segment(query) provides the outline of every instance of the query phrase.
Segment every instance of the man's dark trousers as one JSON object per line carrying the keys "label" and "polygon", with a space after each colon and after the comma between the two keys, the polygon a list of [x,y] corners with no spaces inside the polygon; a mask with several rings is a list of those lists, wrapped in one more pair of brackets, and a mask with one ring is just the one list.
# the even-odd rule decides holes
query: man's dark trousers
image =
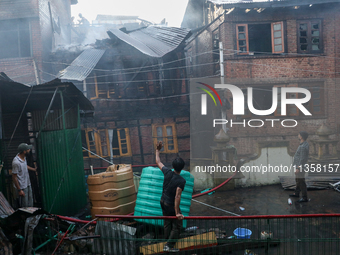
{"label": "man's dark trousers", "polygon": [[[175,246],[176,242],[179,237],[180,231],[182,227],[182,220],[174,219],[165,219],[164,222],[164,239],[168,239],[167,244],[171,249]],[[171,206],[162,201],[160,201],[163,214],[163,216],[176,216],[174,206]]]}
{"label": "man's dark trousers", "polygon": [[295,195],[299,195],[301,191],[302,193],[302,198],[304,199],[308,199],[307,196],[307,188],[305,180],[305,173],[303,169],[302,172],[297,173],[295,177],[296,177],[296,184]]}

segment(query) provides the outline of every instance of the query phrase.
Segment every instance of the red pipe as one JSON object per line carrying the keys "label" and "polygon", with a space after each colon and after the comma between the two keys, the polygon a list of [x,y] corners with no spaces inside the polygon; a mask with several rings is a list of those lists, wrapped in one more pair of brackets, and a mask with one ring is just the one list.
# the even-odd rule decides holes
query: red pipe
{"label": "red pipe", "polygon": [[194,198],[195,198],[206,194],[214,191],[218,189],[229,182],[236,174],[236,171],[234,174],[225,181],[219,185],[212,189],[205,192],[196,194],[191,197]]}
{"label": "red pipe", "polygon": [[68,234],[69,230],[67,230],[63,236],[61,240],[53,252],[52,255],[56,254],[55,253],[58,249],[66,236]]}
{"label": "red pipe", "polygon": [[[91,224],[95,225],[98,223],[95,221],[90,222],[92,221],[90,221],[82,220],[69,217],[57,215],[53,215],[55,216],[60,218],[60,219],[72,222],[86,224],[90,223]],[[118,221],[120,219],[118,218],[114,219],[111,219],[110,222]],[[133,213],[128,213],[130,214],[124,215],[125,216],[133,216]],[[47,218],[45,219],[47,220],[51,220],[53,219]]]}
{"label": "red pipe", "polygon": [[[60,219],[72,222],[81,223],[86,224],[90,222],[91,221],[82,220],[69,217],[57,215],[54,216],[61,218]],[[96,221],[94,221],[90,223],[95,225],[96,223]]]}
{"label": "red pipe", "polygon": [[[267,215],[233,216],[185,216],[185,219],[240,219],[266,219],[289,218],[305,218],[328,217],[340,217],[340,214],[296,214],[292,215]],[[133,216],[131,212],[129,215],[96,215],[95,218],[114,218],[109,221],[111,222],[121,219],[175,219],[175,216]],[[81,223],[85,224],[91,222],[68,217],[55,215],[61,219],[73,222]],[[95,224],[98,222],[94,221],[90,224]]]}
{"label": "red pipe", "polygon": [[[327,217],[340,217],[340,214],[297,214],[293,215],[263,215],[241,216],[185,216],[184,218],[189,220],[194,219],[217,219],[215,220],[224,219],[268,219],[289,218],[306,218]],[[119,215],[97,215],[94,217],[101,218],[110,218],[131,219],[176,219],[176,216],[139,216]]]}

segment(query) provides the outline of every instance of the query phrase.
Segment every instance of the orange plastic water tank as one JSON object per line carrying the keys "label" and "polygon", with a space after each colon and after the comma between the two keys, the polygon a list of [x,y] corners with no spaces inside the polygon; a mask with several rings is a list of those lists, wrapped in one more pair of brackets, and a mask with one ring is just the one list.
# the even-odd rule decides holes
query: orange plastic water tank
{"label": "orange plastic water tank", "polygon": [[136,199],[136,194],[132,169],[130,164],[110,165],[105,172],[89,176],[87,180],[89,191],[89,196],[92,206],[91,210],[92,218],[97,214],[108,215],[125,215],[133,212],[134,210]]}

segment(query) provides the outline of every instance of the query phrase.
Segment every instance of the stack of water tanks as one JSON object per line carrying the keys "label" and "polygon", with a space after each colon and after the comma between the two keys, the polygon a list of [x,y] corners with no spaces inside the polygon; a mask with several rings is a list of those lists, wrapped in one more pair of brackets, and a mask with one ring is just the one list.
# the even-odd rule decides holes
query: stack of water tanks
{"label": "stack of water tanks", "polygon": [[[147,167],[143,169],[139,186],[134,214],[136,216],[162,216],[162,210],[160,205],[160,201],[162,193],[163,187],[164,175],[160,169],[156,167]],[[186,180],[185,186],[181,196],[180,208],[184,216],[189,216],[194,183],[194,177],[187,171],[182,170],[180,175]],[[136,219],[136,221],[143,222],[154,225],[162,226],[164,222],[160,220],[144,219]],[[186,221],[183,221],[183,227],[186,227]]]}

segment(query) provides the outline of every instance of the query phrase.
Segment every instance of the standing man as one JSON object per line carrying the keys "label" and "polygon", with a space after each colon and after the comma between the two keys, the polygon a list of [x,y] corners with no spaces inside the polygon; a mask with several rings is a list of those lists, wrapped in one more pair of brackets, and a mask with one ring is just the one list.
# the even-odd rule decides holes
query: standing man
{"label": "standing man", "polygon": [[307,143],[308,133],[304,131],[302,131],[298,134],[298,138],[300,142],[300,144],[294,156],[293,165],[295,168],[296,186],[295,193],[290,195],[292,197],[299,197],[300,192],[302,192],[302,198],[297,202],[307,202],[309,201],[307,195],[307,188],[305,180],[305,164],[307,163],[309,154],[309,144]]}
{"label": "standing man", "polygon": [[163,190],[161,200],[160,202],[163,214],[163,216],[176,216],[178,219],[164,219],[164,225],[165,239],[169,239],[168,240],[164,247],[163,251],[168,252],[176,252],[180,251],[174,247],[179,236],[182,225],[182,221],[184,217],[181,212],[179,207],[181,198],[181,195],[185,185],[186,181],[180,174],[185,164],[182,158],[177,157],[172,163],[174,171],[166,167],[160,162],[160,158],[159,154],[162,147],[162,142],[158,142],[156,149],[156,162],[158,166],[162,171],[164,175]]}
{"label": "standing man", "polygon": [[[32,192],[30,179],[29,177],[28,168],[32,168],[27,166],[26,156],[28,156],[32,146],[25,143],[21,143],[18,147],[18,153],[12,162],[12,177],[13,183],[16,188],[18,192],[19,202],[19,207],[33,207],[33,196]],[[33,168],[30,170],[34,171],[37,170]]]}

